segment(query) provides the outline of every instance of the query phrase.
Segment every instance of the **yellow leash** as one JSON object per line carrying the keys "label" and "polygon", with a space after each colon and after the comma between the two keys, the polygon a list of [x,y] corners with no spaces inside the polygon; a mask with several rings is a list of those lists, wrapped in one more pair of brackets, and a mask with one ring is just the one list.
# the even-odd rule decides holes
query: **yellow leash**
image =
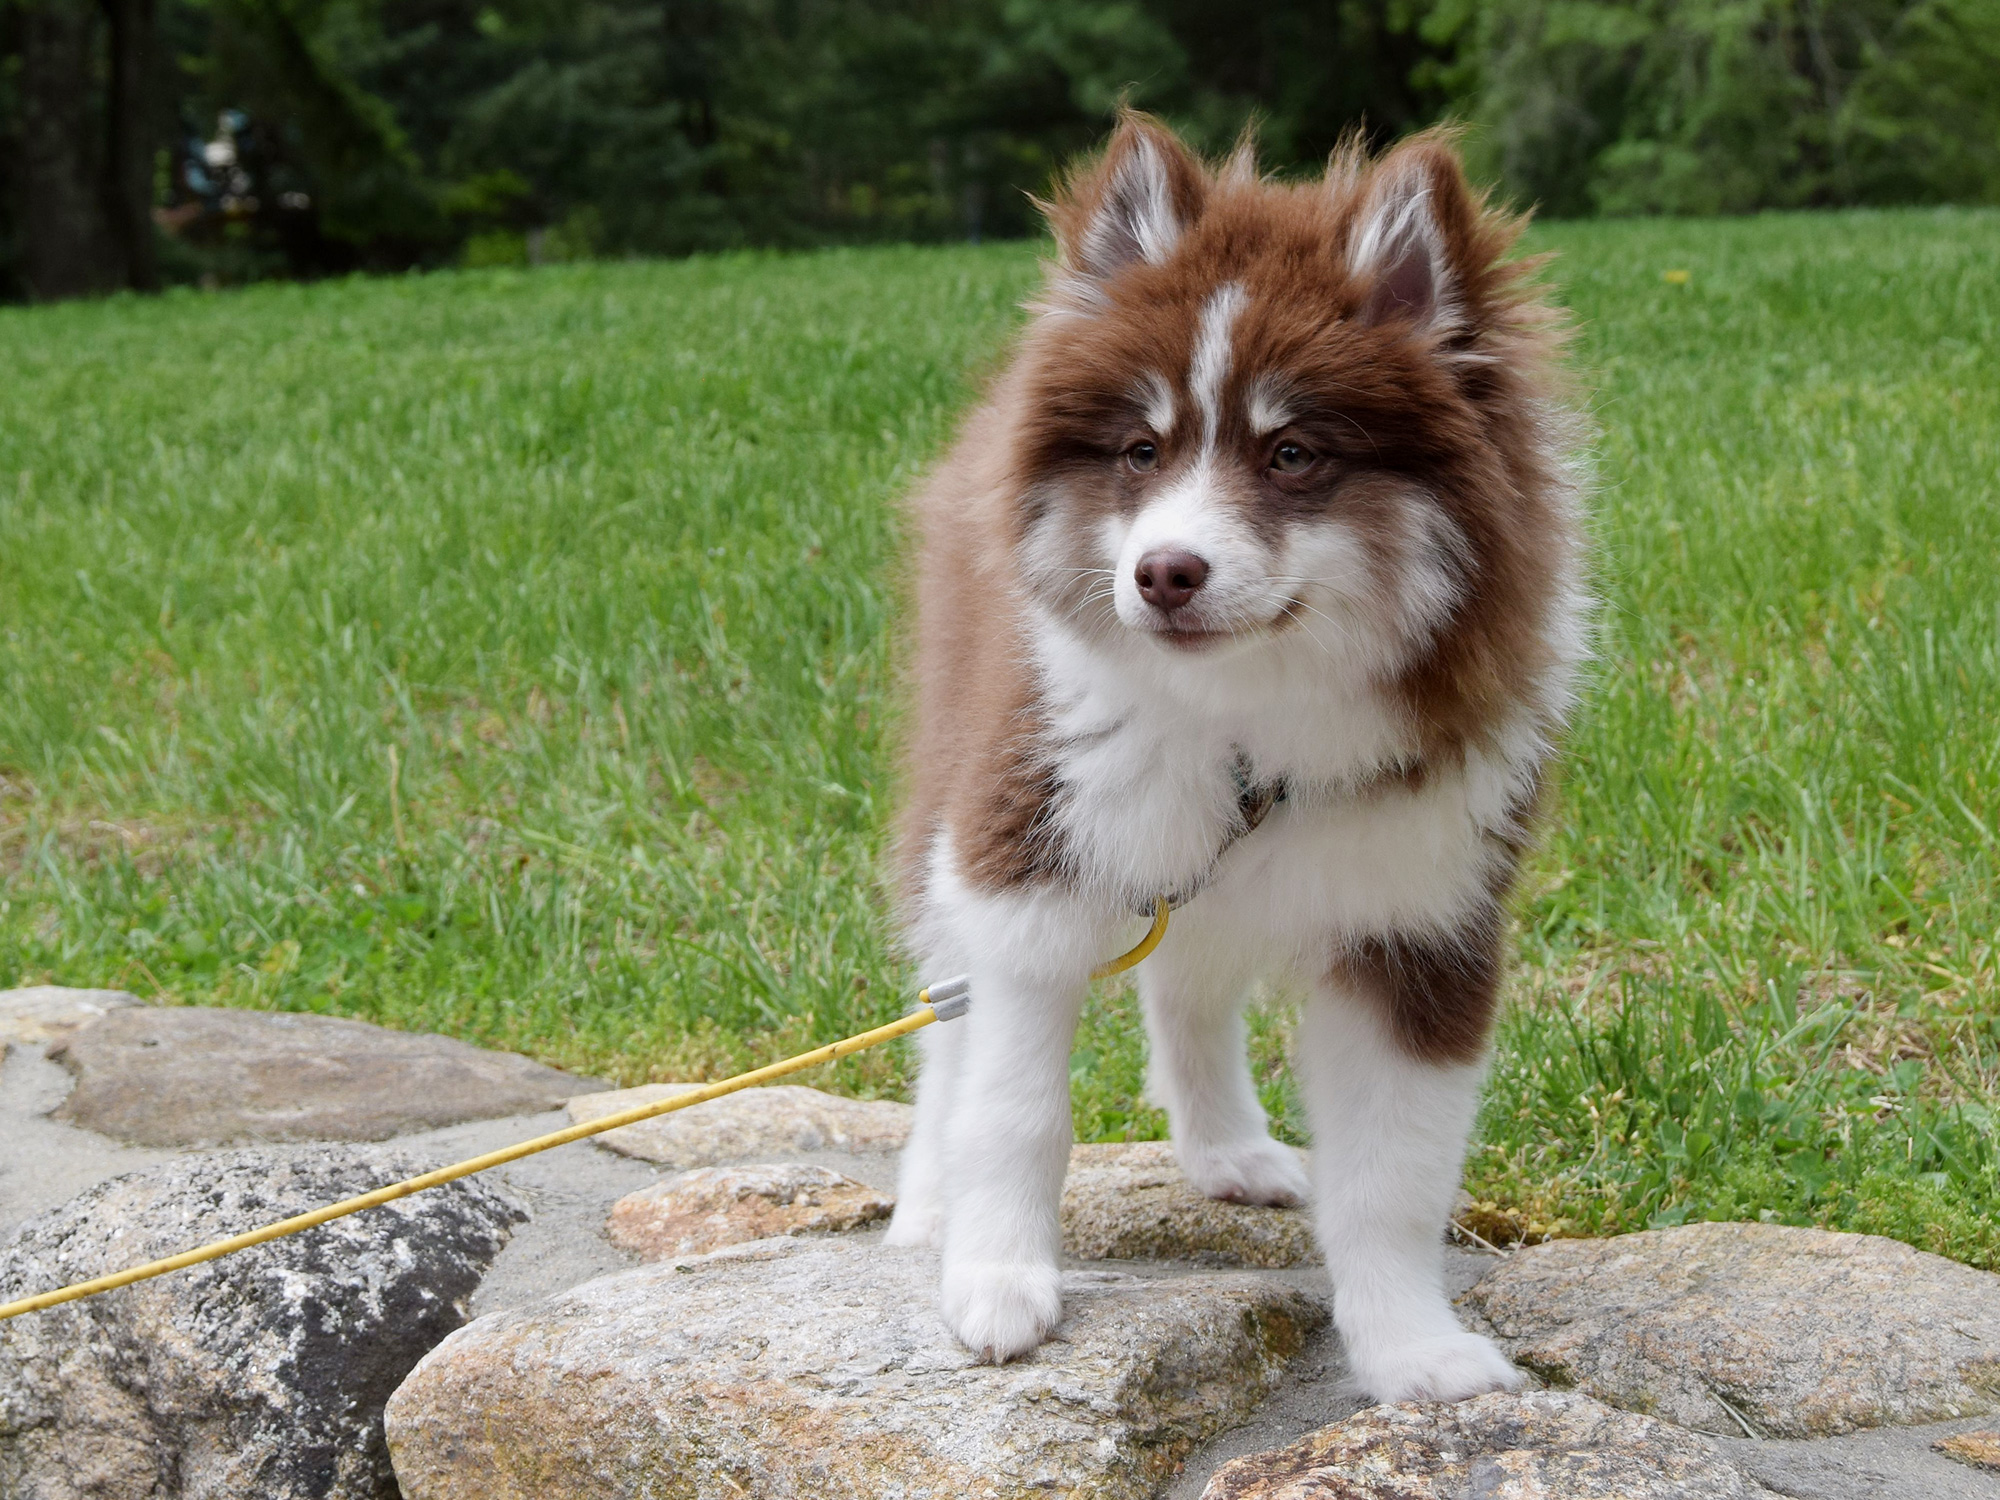
{"label": "yellow leash", "polygon": [[[183,1253],[0,1305],[0,1320],[76,1300],[221,1257],[552,1148],[701,1103],[856,1053],[965,1013],[969,1006],[969,981],[961,977],[920,991],[919,1009],[897,1021],[695,1090],[540,1136]],[[1092,978],[1108,977],[1134,967],[1157,948],[1166,931],[1170,908],[1164,897],[1157,900],[1153,924],[1138,946],[1092,971]]]}
{"label": "yellow leash", "polygon": [[1139,943],[1122,955],[1099,966],[1092,971],[1091,979],[1099,979],[1109,977],[1133,968],[1147,957],[1159,946],[1167,930],[1171,909],[1168,897],[1156,897],[1153,921],[1149,930]]}

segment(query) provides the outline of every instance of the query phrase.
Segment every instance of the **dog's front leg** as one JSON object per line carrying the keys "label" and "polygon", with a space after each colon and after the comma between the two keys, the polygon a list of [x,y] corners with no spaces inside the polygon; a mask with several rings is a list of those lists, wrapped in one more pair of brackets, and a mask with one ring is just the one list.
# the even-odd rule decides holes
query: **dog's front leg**
{"label": "dog's front leg", "polygon": [[1489,1340],[1462,1329],[1445,1295],[1442,1243],[1483,1081],[1484,1061],[1427,1060],[1398,1037],[1378,997],[1327,985],[1311,997],[1300,1020],[1299,1056],[1312,1132],[1317,1228],[1335,1291],[1335,1318],[1355,1380],[1377,1401],[1458,1400],[1484,1391],[1519,1388],[1523,1378]]}
{"label": "dog's front leg", "polygon": [[[949,1138],[955,1107],[961,1095],[968,1026],[963,1020],[932,1025],[916,1037],[923,1057],[917,1085],[913,1129],[900,1161],[896,1207],[885,1241],[894,1246],[933,1246],[940,1242],[949,1192]],[[933,964],[933,973],[946,974],[949,966]]]}
{"label": "dog's front leg", "polygon": [[949,1204],[944,1225],[942,1304],[946,1322],[965,1346],[997,1363],[1026,1352],[1041,1343],[1060,1321],[1060,1198],[1072,1137],[1068,1061],[1087,980],[1085,969],[1034,972],[1025,965],[974,966],[973,1004],[966,1025],[947,1140]]}

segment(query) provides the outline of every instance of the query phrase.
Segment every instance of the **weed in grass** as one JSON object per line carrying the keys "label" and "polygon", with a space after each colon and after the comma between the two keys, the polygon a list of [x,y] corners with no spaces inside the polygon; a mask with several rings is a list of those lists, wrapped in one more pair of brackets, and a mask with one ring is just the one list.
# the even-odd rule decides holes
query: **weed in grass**
{"label": "weed in grass", "polygon": [[[0,980],[116,984],[179,1001],[322,1010],[451,1033],[626,1081],[719,1074],[886,1019],[907,1003],[879,886],[892,714],[895,496],[930,456],[1008,335],[1035,272],[1026,246],[504,270],[0,312],[0,796]],[[1597,425],[1603,634],[1550,835],[1521,900],[1519,975],[1467,1181],[1481,1234],[1512,1239],[1752,1216],[1866,1229],[1996,1267],[2000,808],[2000,216],[1974,211],[1555,225],[1535,235],[1580,323],[1579,358]],[[1107,984],[1086,1017],[1073,1068],[1079,1134],[1094,1139],[1156,1136],[1132,991]],[[1252,1017],[1251,1053],[1281,1134],[1304,1138],[1283,1060],[1291,1020],[1282,1001]],[[891,1049],[851,1061],[823,1081],[865,1095],[903,1091],[908,1057]]]}

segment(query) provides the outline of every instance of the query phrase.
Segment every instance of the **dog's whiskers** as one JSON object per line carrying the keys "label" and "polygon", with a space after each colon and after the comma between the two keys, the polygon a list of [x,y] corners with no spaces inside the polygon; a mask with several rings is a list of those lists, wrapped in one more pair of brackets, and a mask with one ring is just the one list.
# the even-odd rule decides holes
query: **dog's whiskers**
{"label": "dog's whiskers", "polygon": [[[1115,598],[1115,584],[1095,587],[1086,592],[1065,614],[1063,618],[1067,622],[1095,604]],[[1076,570],[1080,571],[1109,571],[1107,570]]]}
{"label": "dog's whiskers", "polygon": [[[1294,610],[1303,610],[1324,620],[1338,632],[1341,628],[1340,623],[1317,608],[1293,595],[1287,602],[1284,612],[1289,613]],[[1336,656],[1332,646],[1320,638],[1308,623],[1294,615],[1302,634],[1330,658]]]}

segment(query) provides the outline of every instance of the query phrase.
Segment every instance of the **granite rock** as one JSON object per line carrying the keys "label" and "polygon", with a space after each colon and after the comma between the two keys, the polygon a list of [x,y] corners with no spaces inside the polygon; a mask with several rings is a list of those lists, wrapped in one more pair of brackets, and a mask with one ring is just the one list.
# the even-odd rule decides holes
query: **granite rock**
{"label": "granite rock", "polygon": [[1978,1415],[2000,1409],[2000,1278],[1884,1238],[1754,1223],[1711,1223],[1596,1240],[1560,1240],[1512,1252],[1460,1299],[1516,1362],[1554,1385],[1575,1387],[1614,1404],[1719,1434],[1797,1438]]}
{"label": "granite rock", "polygon": [[140,1006],[138,998],[123,991],[46,985],[0,991],[0,1051],[8,1042],[47,1043],[77,1026],[97,1020],[110,1011]]}
{"label": "granite rock", "polygon": [[1072,1151],[1062,1202],[1063,1248],[1078,1259],[1192,1260],[1204,1264],[1286,1269],[1322,1263],[1307,1211],[1284,1209],[1219,1201],[1205,1196],[1186,1182],[1166,1141],[1123,1145],[1078,1145]]}
{"label": "granite rock", "polygon": [[605,1228],[611,1242],[650,1261],[705,1253],[728,1245],[775,1236],[848,1231],[889,1217],[895,1199],[828,1168],[801,1164],[696,1168],[623,1197],[614,1204]]}
{"label": "granite rock", "polygon": [[1933,1450],[1974,1468],[1994,1472],[2000,1472],[2000,1431],[1988,1430],[1976,1430],[1953,1434],[1938,1440],[1932,1444]]}
{"label": "granite rock", "polygon": [[1216,1471],[1201,1500],[1534,1500],[1745,1500],[1767,1494],[1699,1436],[1654,1419],[1617,1410],[1575,1392],[1492,1393],[1457,1404],[1402,1404],[1371,1407],[1278,1450],[1239,1458]]}
{"label": "granite rock", "polygon": [[[0,1323],[0,1495],[19,1500],[384,1500],[396,1494],[380,1421],[383,1403],[420,1356],[465,1321],[467,1301],[524,1210],[491,1187],[467,1179],[163,1277]],[[435,1165],[390,1147],[257,1148],[185,1158],[99,1184],[62,1207],[26,1222],[0,1256],[0,1300],[50,1289],[154,1259],[346,1197]]]}
{"label": "granite rock", "polygon": [[[887,1152],[900,1149],[908,1137],[913,1109],[895,1102],[854,1100],[796,1084],[747,1089],[594,1137],[599,1144],[624,1154],[679,1169],[818,1151]],[[594,1094],[568,1101],[571,1121],[581,1123],[703,1087],[692,1083],[668,1083]]]}
{"label": "granite rock", "polygon": [[356,1021],[312,1014],[277,1014],[235,1009],[148,1007],[118,1010],[60,1037],[49,1050],[78,1080],[54,1117],[134,1145],[170,1147],[252,1141],[370,1141],[456,1123],[550,1110],[595,1084],[509,1053],[486,1050],[441,1036],[398,1032]]}
{"label": "granite rock", "polygon": [[1208,1272],[1155,1280],[1104,1270],[1065,1275],[1066,1317],[1056,1339],[1014,1364],[981,1365],[954,1340],[935,1311],[935,1255],[885,1247],[874,1235],[765,1240],[602,1278],[530,1307],[477,1320],[434,1350],[390,1400],[386,1425],[406,1500],[626,1500],[672,1496],[679,1500],[1026,1500],[1058,1492],[1086,1500],[1136,1500],[1154,1494],[1198,1441],[1244,1418],[1328,1313],[1319,1299],[1253,1274]]}

